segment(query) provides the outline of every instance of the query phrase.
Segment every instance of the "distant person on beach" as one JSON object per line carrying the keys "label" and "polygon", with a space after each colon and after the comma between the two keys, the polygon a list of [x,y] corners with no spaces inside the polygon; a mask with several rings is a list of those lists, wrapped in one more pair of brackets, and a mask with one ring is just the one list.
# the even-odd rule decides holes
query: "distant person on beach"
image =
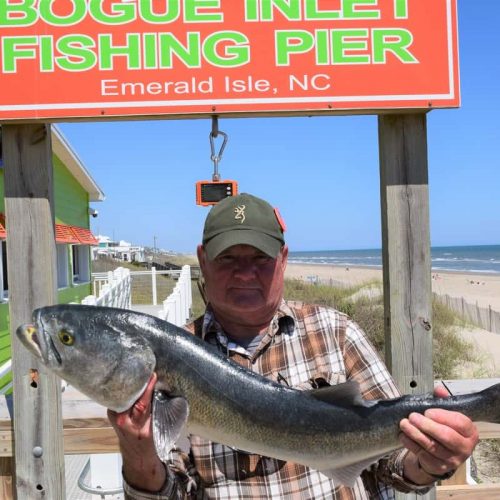
{"label": "distant person on beach", "polygon": [[[288,253],[284,237],[285,226],[277,210],[265,201],[247,193],[223,200],[210,211],[206,219],[198,257],[205,281],[208,302],[205,314],[187,326],[192,333],[217,347],[234,361],[274,381],[303,390],[354,380],[359,382],[364,399],[383,399],[399,396],[396,385],[362,330],[345,315],[331,308],[284,301],[283,297],[284,277]],[[109,411],[109,418],[118,435],[123,459],[125,499],[165,499],[169,498],[282,499],[300,498],[345,500],[356,499],[393,498],[393,491],[425,493],[438,480],[450,477],[458,466],[470,456],[478,440],[478,433],[473,423],[462,414],[443,410],[433,410],[425,415],[412,415],[400,423],[402,448],[368,467],[351,488],[338,484],[322,473],[301,465],[253,455],[212,442],[200,436],[189,435],[189,452],[173,449],[171,459],[164,465],[155,453],[151,427],[151,402],[155,380],[153,376],[145,392],[131,409],[120,414]],[[446,396],[444,389],[437,389],[438,396]]]}

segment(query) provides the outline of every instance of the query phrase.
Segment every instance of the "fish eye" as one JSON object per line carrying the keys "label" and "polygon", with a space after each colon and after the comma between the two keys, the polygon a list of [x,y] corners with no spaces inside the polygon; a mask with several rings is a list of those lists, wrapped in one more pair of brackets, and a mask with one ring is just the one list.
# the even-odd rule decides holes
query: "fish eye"
{"label": "fish eye", "polygon": [[59,338],[61,342],[65,345],[69,346],[73,345],[74,341],[74,337],[71,333],[66,330],[60,330],[59,333]]}

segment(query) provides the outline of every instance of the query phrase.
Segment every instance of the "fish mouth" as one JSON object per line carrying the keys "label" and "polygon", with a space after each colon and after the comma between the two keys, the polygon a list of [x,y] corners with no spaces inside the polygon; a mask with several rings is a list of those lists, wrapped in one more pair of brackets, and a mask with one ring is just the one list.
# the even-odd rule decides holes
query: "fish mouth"
{"label": "fish mouth", "polygon": [[34,318],[34,322],[29,324],[24,324],[17,328],[16,332],[18,336],[23,343],[36,357],[41,358],[44,362],[48,362],[52,357],[56,361],[58,365],[62,365],[62,359],[51,337],[47,332],[43,324],[43,320],[40,316],[40,312],[37,312]]}
{"label": "fish mouth", "polygon": [[24,324],[18,327],[16,331],[18,337],[21,341],[32,353],[38,357],[43,359],[42,348],[39,340],[38,331],[37,327],[33,324]]}

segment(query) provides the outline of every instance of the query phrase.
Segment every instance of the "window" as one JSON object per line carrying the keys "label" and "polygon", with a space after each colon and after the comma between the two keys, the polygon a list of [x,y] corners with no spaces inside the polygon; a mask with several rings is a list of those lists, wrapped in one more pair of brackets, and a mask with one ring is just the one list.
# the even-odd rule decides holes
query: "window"
{"label": "window", "polygon": [[72,257],[73,279],[73,283],[83,283],[90,282],[90,260],[89,245],[72,245]]}
{"label": "window", "polygon": [[69,286],[68,254],[69,250],[68,245],[60,244],[56,244],[57,270],[57,285],[59,289],[64,288]]}

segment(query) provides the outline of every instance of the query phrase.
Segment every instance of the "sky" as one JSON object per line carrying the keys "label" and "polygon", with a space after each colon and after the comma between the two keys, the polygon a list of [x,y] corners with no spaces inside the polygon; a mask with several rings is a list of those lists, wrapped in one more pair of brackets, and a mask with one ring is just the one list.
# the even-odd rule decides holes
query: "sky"
{"label": "sky", "polygon": [[[229,140],[219,167],[221,178],[237,180],[240,192],[248,192],[266,199],[279,209],[287,225],[286,239],[291,251],[381,248],[381,228],[377,116],[334,116],[324,117],[219,119],[219,129],[228,134]],[[210,158],[210,119],[168,120],[62,123],[59,127],[105,194],[106,201],[92,204],[100,214],[90,222],[93,232],[138,244],[184,253],[194,253],[200,240],[204,219],[209,209],[195,205],[195,182],[212,178],[213,164]],[[427,115],[428,135],[431,246],[500,244],[500,29],[500,2],[496,0],[458,0],[461,95],[462,104],[459,109],[434,110]]]}

